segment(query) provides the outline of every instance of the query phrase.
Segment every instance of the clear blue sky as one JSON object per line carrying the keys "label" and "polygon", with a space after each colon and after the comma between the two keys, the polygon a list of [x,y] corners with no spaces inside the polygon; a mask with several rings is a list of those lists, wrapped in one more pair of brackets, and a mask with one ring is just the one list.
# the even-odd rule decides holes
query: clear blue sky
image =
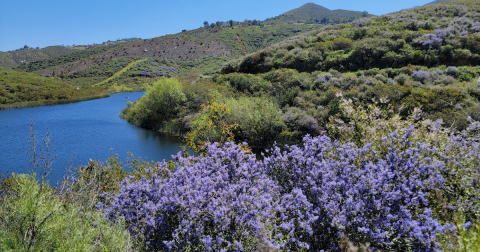
{"label": "clear blue sky", "polygon": [[8,51],[20,48],[25,45],[42,48],[51,45],[57,45],[90,44],[130,37],[148,38],[177,33],[184,29],[190,30],[201,27],[204,21],[214,22],[218,21],[254,19],[262,20],[273,17],[300,6],[308,2],[313,2],[330,9],[341,9],[361,11],[367,11],[372,14],[380,15],[428,3],[433,0],[414,0],[392,1],[368,0],[364,1],[346,0],[325,1],[313,0],[298,1],[276,0],[265,0],[221,1],[205,0],[201,1],[187,0],[164,1],[160,0],[140,0],[136,1],[114,0],[0,0],[0,51]]}

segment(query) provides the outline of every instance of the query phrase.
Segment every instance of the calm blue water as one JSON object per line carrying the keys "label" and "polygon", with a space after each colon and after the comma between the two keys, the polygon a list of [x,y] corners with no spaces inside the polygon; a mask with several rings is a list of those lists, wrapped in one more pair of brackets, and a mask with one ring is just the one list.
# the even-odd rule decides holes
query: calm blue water
{"label": "calm blue water", "polygon": [[108,98],[61,105],[39,107],[20,109],[0,110],[0,173],[6,174],[7,172],[26,173],[30,158],[26,152],[29,148],[28,144],[30,119],[32,118],[35,125],[40,146],[41,139],[45,137],[47,127],[49,128],[53,151],[58,155],[54,162],[52,173],[49,178],[51,182],[55,183],[64,176],[66,168],[72,159],[74,167],[87,164],[89,159],[105,161],[110,157],[112,152],[119,154],[121,160],[125,162],[129,150],[137,157],[141,157],[149,161],[160,161],[164,159],[170,159],[171,155],[181,151],[182,143],[178,138],[164,135],[130,125],[127,121],[119,118],[119,114],[129,101],[133,102],[142,96],[143,92],[116,94]]}

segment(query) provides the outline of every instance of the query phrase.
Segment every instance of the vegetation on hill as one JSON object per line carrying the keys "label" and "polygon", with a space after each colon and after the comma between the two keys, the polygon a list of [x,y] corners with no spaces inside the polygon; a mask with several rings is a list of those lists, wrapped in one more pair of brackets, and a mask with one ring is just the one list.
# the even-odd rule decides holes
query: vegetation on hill
{"label": "vegetation on hill", "polygon": [[421,65],[431,67],[446,65],[458,66],[467,65],[478,65],[480,61],[480,25],[477,14],[480,10],[480,6],[474,0],[436,5],[430,5],[410,10],[406,10],[378,17],[360,19],[349,24],[330,26],[308,34],[295,37],[281,43],[260,51],[230,64],[223,72],[227,73],[232,71],[248,73],[267,72],[272,69],[287,68],[310,72],[317,70],[326,71],[332,69],[340,71],[350,71],[365,70],[373,68],[398,68],[410,65]]}
{"label": "vegetation on hill", "polygon": [[7,52],[0,52],[0,68],[13,68],[22,65],[37,61],[43,60],[56,57],[63,55],[70,54],[80,51],[82,49],[60,46],[51,46],[41,49],[27,48],[20,50],[13,51]]}
{"label": "vegetation on hill", "polygon": [[58,78],[40,76],[32,73],[28,73],[17,70],[0,68],[0,109],[5,108],[12,107],[12,104],[17,104],[14,106],[27,106],[36,104],[41,105],[51,104],[59,102],[65,102],[75,100],[87,99],[104,95],[106,94],[105,89],[101,88],[87,87],[80,87],[72,85]]}
{"label": "vegetation on hill", "polygon": [[278,16],[271,18],[265,20],[264,23],[269,24],[292,23],[298,23],[321,24],[331,24],[346,23],[362,17],[373,16],[365,11],[361,12],[359,11],[337,10],[330,10],[322,6],[312,3],[308,3],[300,7],[282,14]]}
{"label": "vegetation on hill", "polygon": [[[57,57],[53,57],[40,60],[23,65],[19,66],[18,69],[29,72],[34,72],[40,70],[45,69],[78,61],[91,58],[102,54],[109,50],[120,47],[125,46],[124,44],[116,44],[114,45],[100,45],[83,50],[80,50],[73,54],[59,56]],[[57,71],[59,72],[52,71],[50,76],[55,75],[60,75],[62,71]]]}
{"label": "vegetation on hill", "polygon": [[[211,65],[194,70],[198,76],[206,72],[210,73],[219,70],[222,64],[233,58],[255,52],[292,36],[318,29],[318,22],[310,22],[313,17],[322,11],[310,3],[292,12],[298,17],[309,16],[308,20],[300,20],[290,25],[288,20],[276,20],[274,25],[268,25],[264,22],[247,20],[240,22],[233,21],[225,22],[207,23],[201,28],[189,31],[184,31],[178,34],[159,37],[151,39],[137,40],[130,40],[126,43],[120,43],[109,45],[98,45],[76,53],[56,57],[52,57],[18,66],[18,69],[46,76],[58,76],[78,85],[101,83],[125,85],[139,89],[145,83],[152,83],[152,77],[164,76],[156,69],[150,69],[160,74],[150,73],[140,70],[130,70],[124,74],[118,73],[119,69],[113,65],[130,57],[127,61],[144,59],[146,61],[157,60],[170,62],[161,67],[173,67],[178,69],[178,73],[172,73],[182,76],[191,75],[186,66],[197,65],[206,61],[215,61],[215,65]],[[329,11],[329,17],[336,17],[343,22],[362,16],[361,12],[335,11]],[[114,74],[118,75],[113,83],[110,78]]]}
{"label": "vegetation on hill", "polygon": [[[318,26],[302,24],[289,24],[273,26],[267,26],[253,25],[248,22],[236,22],[233,27],[207,27],[172,35],[145,40],[131,41],[127,43],[104,46],[97,46],[77,53],[30,63],[19,67],[22,70],[42,75],[59,77],[70,83],[82,86],[100,83],[106,88],[115,84],[135,89],[141,89],[145,83],[151,84],[158,78],[162,76],[173,76],[186,77],[193,80],[204,74],[210,74],[221,69],[222,65],[232,58],[259,50],[293,35],[314,30]],[[119,72],[133,61],[141,61],[125,71]],[[112,75],[116,76],[113,81]]]}
{"label": "vegetation on hill", "polygon": [[450,2],[454,0],[436,0],[426,4],[425,5],[437,4],[445,2]]}
{"label": "vegetation on hill", "polygon": [[[184,83],[183,92],[187,94],[187,100],[175,105],[183,107],[174,118],[157,120],[156,130],[177,129],[176,134],[186,135],[206,126],[199,121],[211,116],[209,106],[202,108],[201,104],[209,104],[211,98],[221,105],[227,106],[230,112],[221,116],[221,123],[239,126],[231,129],[237,142],[245,141],[255,148],[263,148],[270,145],[275,141],[282,143],[299,143],[305,134],[317,134],[328,129],[328,123],[332,120],[345,120],[339,109],[340,100],[339,93],[359,104],[368,104],[374,101],[388,100],[392,109],[404,119],[418,107],[422,109],[421,117],[433,120],[443,118],[444,122],[461,130],[469,124],[468,117],[480,121],[480,88],[476,81],[480,73],[479,62],[480,56],[476,46],[479,42],[480,30],[477,30],[478,17],[476,13],[479,7],[472,1],[461,1],[455,3],[427,6],[378,17],[362,19],[352,24],[340,24],[297,36],[229,63],[222,69],[222,73],[198,80],[194,86],[205,87],[204,94],[193,99],[188,98],[193,88],[191,83]],[[132,120],[129,118],[143,118],[148,121],[157,119],[145,114],[142,108],[144,100],[138,102],[124,112],[125,118],[138,125],[146,125],[140,120]],[[211,136],[202,136],[206,139],[218,139],[220,132],[210,132]],[[276,127],[262,122],[265,118]],[[280,110],[280,116],[275,115]]]}

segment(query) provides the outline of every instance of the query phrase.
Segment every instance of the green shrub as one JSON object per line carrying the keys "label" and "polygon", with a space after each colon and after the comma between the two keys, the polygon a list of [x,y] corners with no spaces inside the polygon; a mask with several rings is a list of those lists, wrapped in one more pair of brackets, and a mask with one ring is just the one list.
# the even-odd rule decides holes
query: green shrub
{"label": "green shrub", "polygon": [[0,250],[6,251],[133,251],[133,245],[129,234],[122,222],[111,224],[100,211],[74,204],[62,199],[56,195],[54,189],[44,184],[38,184],[36,174],[31,175],[23,174],[13,174],[9,182],[9,186],[2,196],[0,212]]}
{"label": "green shrub", "polygon": [[153,87],[147,91],[147,93],[131,106],[126,109],[122,112],[122,117],[134,124],[145,128],[158,129],[162,127],[164,123],[176,117],[182,106],[186,101],[186,97],[183,91],[182,86],[178,80],[171,78],[164,78],[159,79]]}

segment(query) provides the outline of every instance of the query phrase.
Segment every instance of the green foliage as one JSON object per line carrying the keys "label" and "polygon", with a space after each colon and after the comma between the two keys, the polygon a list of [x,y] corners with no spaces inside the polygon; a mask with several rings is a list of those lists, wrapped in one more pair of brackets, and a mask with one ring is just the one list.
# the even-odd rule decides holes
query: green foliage
{"label": "green foliage", "polygon": [[[339,24],[289,39],[283,42],[272,46],[267,50],[261,50],[236,62],[232,62],[224,68],[224,73],[231,72],[256,73],[270,71],[271,67],[280,68],[292,68],[302,72],[305,71],[312,72],[316,70],[327,71],[334,69],[341,71],[353,71],[387,67],[398,68],[413,64],[434,67],[442,65],[471,66],[480,64],[480,43],[477,39],[479,29],[476,25],[479,21],[476,14],[479,10],[478,5],[475,1],[464,0],[453,3],[444,3],[439,7],[433,8],[429,6],[421,7],[389,14],[379,17],[373,17],[356,20],[349,24]],[[295,53],[285,53],[285,50],[290,51]],[[248,67],[243,66],[248,62]]]}
{"label": "green foliage", "polygon": [[114,45],[100,45],[84,50],[77,50],[73,53],[62,55],[55,57],[48,57],[44,59],[31,62],[28,64],[21,65],[17,68],[24,71],[31,72],[36,71],[53,67],[89,58],[104,53],[109,50],[123,46],[125,44],[118,44]]}
{"label": "green foliage", "polygon": [[30,73],[9,69],[4,69],[0,68],[0,106],[5,105],[24,103],[45,102],[52,102],[83,99],[90,97],[101,96],[106,94],[103,88],[87,88],[74,86],[66,82],[56,78],[49,78]]}
{"label": "green foliage", "polygon": [[235,139],[239,142],[246,142],[254,148],[270,146],[274,142],[285,127],[285,125],[282,120],[282,114],[278,104],[268,99],[268,97],[242,97],[237,100],[232,98],[225,101],[225,103],[231,110],[231,114],[226,116],[226,121],[231,124],[233,123],[238,124],[238,129],[234,131]]}
{"label": "green foliage", "polygon": [[228,85],[232,87],[236,90],[241,92],[245,92],[256,93],[271,90],[272,85],[269,81],[264,79],[259,76],[248,74],[242,74],[234,73],[227,75],[223,75],[215,79],[215,82],[219,84],[228,83]]}
{"label": "green foliage", "polygon": [[205,144],[211,142],[218,142],[221,144],[234,141],[234,136],[233,132],[239,125],[235,123],[231,124],[226,123],[226,118],[231,115],[231,109],[226,105],[220,104],[213,100],[211,100],[207,105],[203,104],[201,113],[192,123],[190,132],[185,135],[185,138],[187,142],[187,147],[191,148],[195,151],[200,153],[205,151]]}
{"label": "green foliage", "polygon": [[80,51],[80,49],[72,48],[61,46],[50,46],[40,49],[36,49],[30,48],[23,50],[18,50],[6,52],[0,52],[0,68],[14,68],[21,65],[32,62],[60,56],[75,53]]}
{"label": "green foliage", "polygon": [[178,80],[171,78],[162,78],[157,81],[153,87],[146,92],[145,96],[140,99],[131,106],[122,111],[122,117],[134,124],[140,126],[152,129],[158,129],[165,125],[166,122],[176,117],[186,100],[186,97],[182,89],[182,86]]}
{"label": "green foliage", "polygon": [[18,175],[14,174],[10,179],[8,189],[1,194],[0,223],[0,250],[5,251],[126,251],[134,249],[131,239],[122,222],[113,224],[106,219],[100,211],[91,209],[63,200],[53,189],[44,184],[38,184],[36,174],[30,175],[22,174]]}

